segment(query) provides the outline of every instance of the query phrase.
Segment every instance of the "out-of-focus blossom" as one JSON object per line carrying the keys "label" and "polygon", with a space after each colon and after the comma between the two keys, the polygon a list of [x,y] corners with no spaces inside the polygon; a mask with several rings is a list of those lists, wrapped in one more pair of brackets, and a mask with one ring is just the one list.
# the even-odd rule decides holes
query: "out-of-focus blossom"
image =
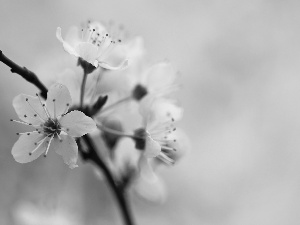
{"label": "out-of-focus blossom", "polygon": [[132,94],[133,98],[137,100],[141,100],[145,96],[148,94],[151,94],[157,97],[165,96],[178,89],[178,85],[176,82],[178,72],[177,72],[169,62],[164,61],[156,64],[146,69],[140,74],[137,76],[133,76],[127,79],[132,79]]}
{"label": "out-of-focus blossom", "polygon": [[[78,105],[80,101],[80,94],[82,79],[82,74],[76,70],[68,68],[63,71],[63,72],[56,76],[56,81],[68,87],[74,105]],[[101,77],[98,71],[94,71],[93,73],[89,74],[90,75],[86,78],[85,93],[83,101],[84,106],[86,104],[91,105],[95,102],[101,93],[98,89],[99,89],[98,85],[101,79]]]}
{"label": "out-of-focus blossom", "polygon": [[153,170],[153,168],[150,164],[149,159],[145,158],[146,157],[141,157],[139,163],[139,173],[133,183],[133,187],[136,193],[143,198],[147,200],[155,202],[162,203],[164,202],[167,196],[167,192],[165,184],[162,178],[156,174]]}
{"label": "out-of-focus blossom", "polygon": [[43,103],[38,95],[35,97],[27,95],[21,94],[15,97],[13,101],[13,105],[18,116],[24,122],[12,120],[13,121],[32,126],[35,130],[35,131],[23,133],[16,133],[21,136],[12,149],[12,154],[15,160],[20,163],[25,163],[30,162],[38,158],[42,154],[47,155],[48,151],[54,150],[63,157],[65,163],[71,168],[75,168],[78,156],[78,148],[74,138],[79,137],[96,129],[96,125],[94,121],[83,113],[79,111],[72,111],[67,113],[72,101],[69,91],[64,85],[56,83],[50,87],[47,95],[47,99],[46,103]]}
{"label": "out-of-focus blossom", "polygon": [[83,222],[78,213],[72,212],[62,208],[57,209],[52,211],[46,208],[33,203],[27,202],[21,202],[13,211],[13,218],[16,225],[79,225]]}
{"label": "out-of-focus blossom", "polygon": [[135,131],[136,141],[136,148],[144,151],[144,156],[148,158],[158,157],[165,162],[169,164],[173,164],[174,162],[171,158],[167,157],[164,151],[176,151],[176,148],[170,147],[169,142],[172,141],[176,142],[176,139],[171,140],[169,135],[176,130],[174,124],[175,120],[179,120],[182,115],[182,109],[171,102],[171,100],[163,99],[156,99],[150,96],[148,96],[141,101],[140,108],[140,113],[143,119],[143,127]]}
{"label": "out-of-focus blossom", "polygon": [[77,27],[71,27],[64,40],[62,36],[60,27],[57,28],[56,35],[58,40],[62,42],[64,50],[70,54],[75,56],[79,58],[79,60],[83,60],[87,62],[96,68],[99,66],[109,70],[121,69],[127,66],[128,60],[124,58],[120,59],[119,55],[121,50],[118,49],[122,41],[117,37],[113,37],[109,32],[104,25],[98,22],[88,23],[87,27],[86,27],[80,31]]}

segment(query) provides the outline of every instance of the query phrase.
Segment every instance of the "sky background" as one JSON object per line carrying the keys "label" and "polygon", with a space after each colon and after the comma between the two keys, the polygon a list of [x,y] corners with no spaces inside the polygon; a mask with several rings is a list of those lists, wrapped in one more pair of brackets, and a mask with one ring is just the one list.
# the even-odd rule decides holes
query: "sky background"
{"label": "sky background", "polygon": [[[183,87],[178,96],[185,111],[184,118],[180,125],[190,137],[191,151],[174,167],[161,170],[160,174],[165,181],[168,189],[168,200],[163,204],[150,203],[131,194],[131,201],[137,224],[245,225],[260,224],[268,225],[299,224],[300,196],[300,109],[299,105],[300,93],[300,44],[300,1],[260,0],[247,1],[241,0],[212,1],[202,0],[184,0],[74,1],[44,1],[40,0],[30,1],[0,0],[0,49],[10,58],[34,71],[38,71],[45,60],[50,60],[53,56],[66,54],[55,36],[56,27],[61,26],[63,31],[88,19],[105,21],[112,20],[123,24],[132,35],[141,35],[151,58],[157,61],[168,58],[180,72]],[[5,65],[0,64],[0,102],[1,106],[0,129],[0,217],[4,224],[54,224],[121,224],[118,209],[110,192],[104,183],[97,180],[90,164],[82,165],[75,170],[69,170],[54,153],[46,160],[40,160],[24,165],[16,163],[9,152],[18,137],[14,134],[20,131],[20,126],[9,122],[10,117],[17,117],[11,104],[13,97],[21,93],[34,94],[37,89],[17,75],[11,73]]]}

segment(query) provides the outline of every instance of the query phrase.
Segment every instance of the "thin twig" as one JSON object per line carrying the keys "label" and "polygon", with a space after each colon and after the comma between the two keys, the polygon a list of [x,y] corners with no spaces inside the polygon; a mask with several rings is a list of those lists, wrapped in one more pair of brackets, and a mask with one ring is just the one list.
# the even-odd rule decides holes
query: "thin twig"
{"label": "thin twig", "polygon": [[22,77],[29,82],[35,85],[41,91],[40,95],[44,98],[46,99],[48,90],[47,89],[44,85],[38,78],[35,73],[34,73],[26,68],[27,67],[22,67],[18,65],[6,56],[5,56],[1,50],[0,51],[0,61],[4,63],[6,65],[11,68],[11,72],[19,74]]}
{"label": "thin twig", "polygon": [[124,224],[127,225],[134,225],[133,219],[131,213],[127,200],[126,196],[126,192],[122,187],[117,185],[113,177],[113,176],[108,168],[96,151],[96,147],[93,142],[91,137],[87,134],[82,137],[86,144],[88,148],[88,152],[85,152],[81,149],[80,153],[83,159],[87,161],[91,161],[95,163],[103,172],[117,200],[124,219]]}

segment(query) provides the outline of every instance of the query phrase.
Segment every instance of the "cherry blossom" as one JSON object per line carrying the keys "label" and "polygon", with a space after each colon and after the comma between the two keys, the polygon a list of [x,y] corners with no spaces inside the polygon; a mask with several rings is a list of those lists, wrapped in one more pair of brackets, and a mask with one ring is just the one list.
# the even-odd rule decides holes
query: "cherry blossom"
{"label": "cherry blossom", "polygon": [[136,148],[139,149],[144,150],[144,156],[148,158],[158,157],[163,161],[168,164],[172,164],[175,162],[164,153],[166,151],[175,151],[177,150],[169,145],[170,141],[176,142],[176,139],[170,139],[170,134],[176,130],[174,124],[175,120],[179,120],[182,116],[182,109],[174,104],[171,100],[159,98],[159,99],[154,98],[151,96],[147,96],[141,101],[140,108],[140,113],[143,119],[143,127],[138,129],[135,131],[136,141]]}
{"label": "cherry blossom", "polygon": [[62,42],[64,50],[70,54],[75,56],[79,58],[79,60],[83,60],[87,62],[96,68],[99,66],[108,69],[113,70],[125,68],[128,63],[128,60],[124,58],[120,59],[120,52],[118,49],[121,45],[122,40],[117,37],[112,36],[107,30],[103,24],[96,22],[89,22],[85,28],[79,31],[78,27],[71,27],[64,40],[62,37],[61,27],[57,27],[56,36],[60,42]]}
{"label": "cherry blossom", "polygon": [[36,159],[42,154],[46,157],[49,151],[55,151],[62,156],[65,163],[71,168],[77,167],[78,149],[75,139],[75,137],[80,137],[95,130],[96,129],[96,125],[92,118],[88,117],[83,113],[75,110],[68,113],[68,110],[72,103],[72,99],[68,90],[64,85],[56,83],[51,86],[48,92],[46,101],[44,104],[37,93],[35,97],[23,94],[16,96],[13,101],[13,105],[17,114],[22,121],[11,120],[16,122],[31,126],[35,129],[35,131],[22,133],[16,133],[20,136],[18,140],[14,145],[12,149],[12,154],[15,160],[20,163],[25,163],[30,162]]}

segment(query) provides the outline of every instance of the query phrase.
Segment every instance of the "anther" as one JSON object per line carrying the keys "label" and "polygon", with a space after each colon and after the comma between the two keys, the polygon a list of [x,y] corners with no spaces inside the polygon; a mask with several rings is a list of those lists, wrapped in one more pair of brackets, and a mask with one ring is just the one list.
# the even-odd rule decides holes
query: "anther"
{"label": "anther", "polygon": [[37,114],[34,114],[34,117],[37,117]]}
{"label": "anther", "polygon": [[24,100],[28,101],[28,98],[27,98]]}
{"label": "anther", "polygon": [[27,133],[27,135],[30,135],[30,133]]}
{"label": "anther", "polygon": [[17,133],[15,134],[20,135],[20,133]]}
{"label": "anther", "polygon": [[10,119],[10,121],[13,121],[13,119]]}
{"label": "anther", "polygon": [[53,99],[53,103],[54,102],[57,100]]}
{"label": "anther", "polygon": [[25,113],[24,117],[26,118],[27,116]]}
{"label": "anther", "polygon": [[29,152],[29,156],[33,155],[31,154],[33,153]]}

